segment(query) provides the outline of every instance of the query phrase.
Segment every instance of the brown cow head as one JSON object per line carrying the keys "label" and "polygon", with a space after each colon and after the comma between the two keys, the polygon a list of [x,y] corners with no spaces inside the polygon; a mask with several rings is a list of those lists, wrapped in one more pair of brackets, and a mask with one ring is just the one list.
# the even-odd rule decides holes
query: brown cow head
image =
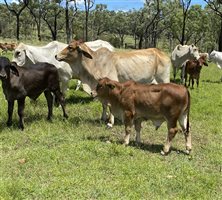
{"label": "brown cow head", "polygon": [[92,57],[90,53],[89,54],[89,49],[85,44],[80,41],[73,40],[69,45],[55,56],[55,58],[59,61],[66,61],[64,62],[70,63],[74,62],[82,56],[84,56],[90,59],[92,59]]}

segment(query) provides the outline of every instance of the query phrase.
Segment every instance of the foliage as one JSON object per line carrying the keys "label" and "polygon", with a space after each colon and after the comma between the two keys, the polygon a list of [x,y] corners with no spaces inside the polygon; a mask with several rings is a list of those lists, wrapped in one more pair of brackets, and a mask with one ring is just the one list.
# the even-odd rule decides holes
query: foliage
{"label": "foliage", "polygon": [[[77,1],[61,0],[57,1],[39,0],[37,1],[29,0],[28,8],[27,6],[20,15],[20,27],[22,40],[26,39],[30,39],[37,36],[38,40],[54,40],[69,41],[75,37],[85,39],[87,35],[88,40],[111,38],[110,41],[114,41],[113,45],[117,47],[117,39],[120,40],[120,46],[123,47],[126,42],[126,38],[131,37],[135,44],[128,44],[137,48],[156,47],[161,48],[163,43],[165,48],[170,51],[179,43],[184,39],[184,42],[189,44],[194,43],[203,51],[209,51],[220,48],[222,30],[221,15],[221,7],[213,1],[206,1],[210,4],[204,7],[198,5],[194,5],[189,7],[186,13],[186,23],[184,26],[184,16],[186,4],[191,0],[176,1],[166,0],[145,1],[144,7],[138,10],[120,11],[111,11],[107,9],[107,5],[103,4],[96,4],[96,1],[90,1],[90,5],[81,7],[72,3]],[[14,15],[6,9],[5,4],[0,4],[0,37],[14,39],[16,31],[16,19]],[[22,1],[19,5],[13,3],[8,5],[12,8],[19,9],[22,5]],[[184,28],[184,33],[181,29]]]}

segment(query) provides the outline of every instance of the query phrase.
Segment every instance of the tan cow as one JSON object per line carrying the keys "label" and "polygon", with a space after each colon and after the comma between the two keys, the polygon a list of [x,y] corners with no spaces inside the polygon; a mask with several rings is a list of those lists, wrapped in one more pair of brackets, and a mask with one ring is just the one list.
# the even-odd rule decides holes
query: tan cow
{"label": "tan cow", "polygon": [[[93,51],[89,48],[83,43],[73,40],[64,50],[57,54],[56,59],[60,61],[64,61],[68,63],[71,67],[74,72],[78,74],[79,77],[83,84],[84,91],[88,91],[90,95],[92,90],[94,90],[98,82],[98,79],[106,77],[116,81],[123,82],[127,80],[133,80],[137,82],[146,83],[166,83],[170,81],[170,72],[171,60],[165,53],[158,49],[154,48],[139,50],[119,52],[112,52],[105,48],[98,49],[97,51]],[[104,104],[104,108],[103,110],[102,119],[105,120],[106,118],[106,112]],[[114,123],[114,119],[112,116],[110,127]]]}
{"label": "tan cow", "polygon": [[131,129],[135,124],[136,136],[136,142],[140,144],[140,137],[141,125],[142,121],[147,120],[151,120],[156,127],[158,129],[165,120],[167,122],[168,132],[166,143],[162,152],[163,156],[169,152],[172,140],[178,131],[177,124],[177,120],[179,123],[185,136],[186,144],[186,152],[189,154],[191,150],[191,135],[189,131],[189,121],[190,101],[190,97],[189,92],[184,86],[171,83],[153,84],[143,84],[137,83],[133,81],[129,81],[122,83],[117,82],[111,80],[107,78],[102,78],[99,82],[96,88],[96,91],[93,92],[93,96],[105,101],[111,105],[111,109],[113,114],[124,122],[125,126],[125,133],[124,144],[129,144],[129,140],[131,131]]}

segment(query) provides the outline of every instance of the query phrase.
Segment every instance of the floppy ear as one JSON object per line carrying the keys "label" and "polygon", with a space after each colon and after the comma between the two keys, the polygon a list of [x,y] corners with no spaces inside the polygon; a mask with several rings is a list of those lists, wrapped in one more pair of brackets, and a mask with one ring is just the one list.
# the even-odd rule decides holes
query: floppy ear
{"label": "floppy ear", "polygon": [[26,55],[31,61],[31,62],[35,64],[34,58],[33,57],[29,50],[25,50],[26,54]]}
{"label": "floppy ear", "polygon": [[177,47],[177,50],[180,50],[182,45],[179,44]]}
{"label": "floppy ear", "polygon": [[92,57],[89,53],[85,51],[79,46],[77,48],[78,52],[80,52],[86,57],[90,59],[92,59]]}
{"label": "floppy ear", "polygon": [[114,89],[115,87],[116,86],[110,83],[109,83],[105,85],[111,89]]}
{"label": "floppy ear", "polygon": [[16,74],[14,75],[19,76],[19,73],[17,69],[14,65],[10,64],[12,65],[9,66],[13,74]]}

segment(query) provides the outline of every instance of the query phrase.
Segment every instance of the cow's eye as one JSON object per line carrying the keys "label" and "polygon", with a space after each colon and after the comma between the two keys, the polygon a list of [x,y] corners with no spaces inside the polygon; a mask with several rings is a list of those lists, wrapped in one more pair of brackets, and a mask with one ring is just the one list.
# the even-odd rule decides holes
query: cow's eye
{"label": "cow's eye", "polygon": [[20,52],[16,52],[16,56],[20,56]]}
{"label": "cow's eye", "polygon": [[73,48],[70,46],[68,46],[68,49],[69,51],[73,51]]}
{"label": "cow's eye", "polygon": [[96,91],[97,90],[98,90],[102,88],[102,85],[97,85]]}

